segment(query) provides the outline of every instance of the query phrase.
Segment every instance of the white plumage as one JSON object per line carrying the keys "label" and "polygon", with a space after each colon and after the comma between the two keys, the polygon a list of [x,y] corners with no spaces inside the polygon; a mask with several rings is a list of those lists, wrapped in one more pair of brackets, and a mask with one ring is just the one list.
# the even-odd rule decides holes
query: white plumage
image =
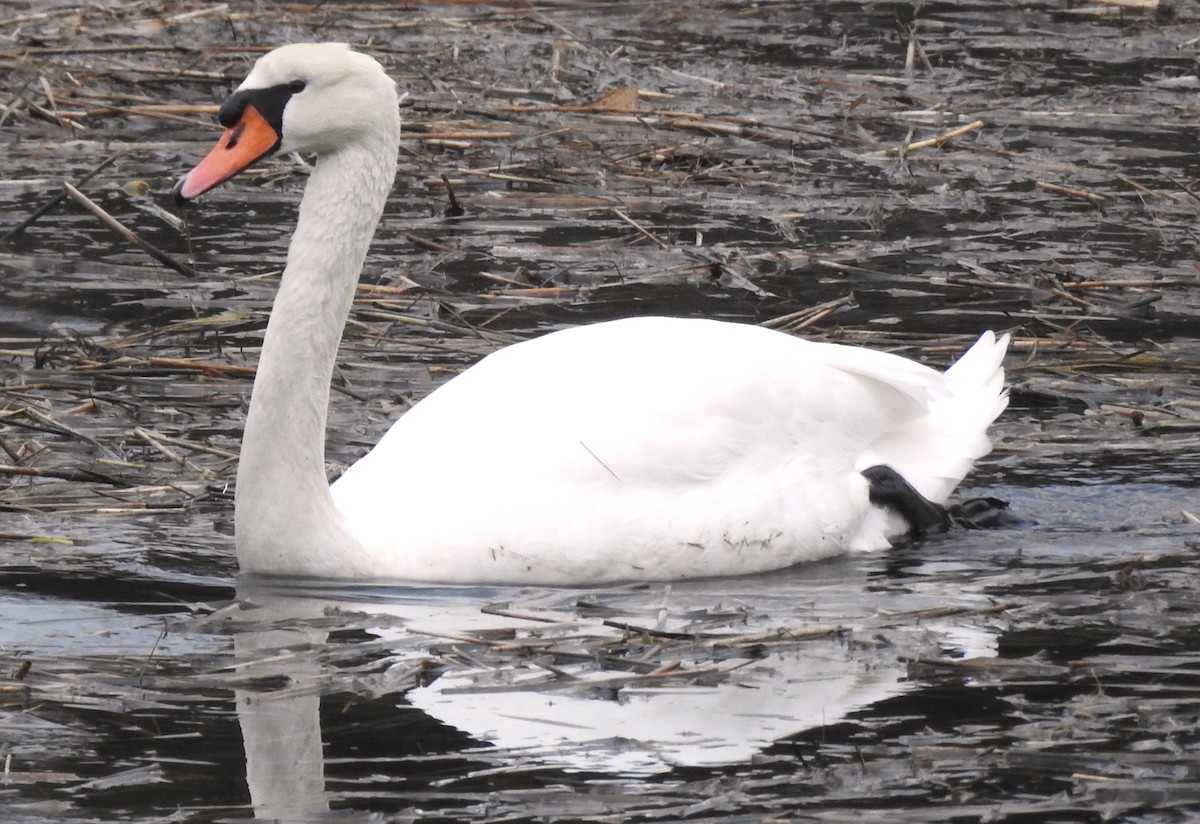
{"label": "white plumage", "polygon": [[[638,318],[591,325],[545,335],[492,354],[427,397],[395,423],[375,448],[328,488],[323,473],[325,412],[333,363],[362,261],[393,176],[399,128],[394,87],[375,62],[338,45],[312,44],[282,47],[262,58],[238,92],[252,105],[261,89],[296,88],[282,110],[278,150],[318,152],[263,349],[239,466],[236,521],[238,557],[244,571],[356,579],[559,584],[729,575],[775,569],[849,550],[880,549],[907,526],[896,513],[871,505],[862,469],[889,465],[928,500],[942,504],[977,459],[989,451],[986,429],[1006,405],[1001,364],[1008,341],[987,333],[945,374],[900,357],[858,348],[809,342],[759,327],[704,320]],[[213,186],[202,173],[208,158],[180,187],[189,198]]]}

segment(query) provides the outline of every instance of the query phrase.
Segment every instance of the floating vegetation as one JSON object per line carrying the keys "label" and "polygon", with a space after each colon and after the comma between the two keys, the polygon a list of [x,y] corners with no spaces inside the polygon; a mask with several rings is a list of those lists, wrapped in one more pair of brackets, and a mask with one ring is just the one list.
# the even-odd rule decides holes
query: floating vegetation
{"label": "floating vegetation", "polygon": [[[1200,813],[1195,481],[1200,440],[1200,282],[1195,137],[1195,3],[1181,2],[874,4],[369,3],[106,2],[6,5],[0,18],[0,499],[1,803],[26,820],[214,820],[335,815],[485,821],[647,820],[1186,821]],[[282,41],[344,39],[380,58],[404,93],[401,168],[344,336],[327,436],[330,476],[363,453],[396,415],[494,348],[556,328],[632,314],[706,315],[897,352],[941,367],[984,328],[1012,331],[1011,406],[996,428],[997,449],[968,482],[1008,501],[1024,523],[753,579],[593,591],[495,590],[233,591],[232,494],[244,407],[306,165],[302,158],[274,158],[183,214],[170,203],[173,182],[213,141],[216,109],[256,57]]]}

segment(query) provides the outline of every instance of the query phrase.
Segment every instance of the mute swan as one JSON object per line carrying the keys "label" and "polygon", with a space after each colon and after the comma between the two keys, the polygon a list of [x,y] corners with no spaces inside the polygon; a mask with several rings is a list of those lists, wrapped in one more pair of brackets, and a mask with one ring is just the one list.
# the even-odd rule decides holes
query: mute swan
{"label": "mute swan", "polygon": [[941,505],[990,444],[985,430],[1007,405],[1001,363],[1009,339],[988,332],[944,374],[895,355],[803,340],[765,328],[699,319],[634,318],[560,331],[501,349],[438,389],[396,422],[375,447],[330,487],[325,474],[324,439],[332,369],[360,270],[394,178],[400,126],[395,86],[376,61],[341,44],[293,44],[265,54],[219,112],[225,132],[213,150],[175,187],[180,202],[197,197],[266,155],[301,151],[316,155],[265,337],[244,432],[236,489],[236,550],[243,573],[453,583],[582,584],[729,575],[776,569],[850,550],[877,550],[911,529],[945,517]]}

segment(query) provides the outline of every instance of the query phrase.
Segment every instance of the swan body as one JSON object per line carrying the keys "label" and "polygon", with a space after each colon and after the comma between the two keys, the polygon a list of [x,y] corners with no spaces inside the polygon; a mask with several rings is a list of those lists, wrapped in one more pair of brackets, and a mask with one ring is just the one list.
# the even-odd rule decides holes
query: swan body
{"label": "swan body", "polygon": [[397,421],[372,450],[329,486],[324,471],[324,436],[330,377],[359,272],[394,176],[399,127],[395,87],[374,60],[335,43],[284,46],[263,57],[220,112],[227,131],[213,151],[176,188],[181,200],[197,196],[268,153],[299,150],[317,154],[267,330],[243,438],[236,494],[236,544],[242,572],[348,579],[478,583],[580,584],[632,580],[663,580],[760,572],[849,551],[881,549],[912,526],[900,511],[875,499],[864,470],[886,466],[929,503],[943,504],[977,459],[991,450],[985,430],[1007,405],[1001,364],[1009,339],[988,332],[945,374],[893,354],[803,340],[760,327],[698,319],[634,318],[564,330],[503,348],[439,388]]}

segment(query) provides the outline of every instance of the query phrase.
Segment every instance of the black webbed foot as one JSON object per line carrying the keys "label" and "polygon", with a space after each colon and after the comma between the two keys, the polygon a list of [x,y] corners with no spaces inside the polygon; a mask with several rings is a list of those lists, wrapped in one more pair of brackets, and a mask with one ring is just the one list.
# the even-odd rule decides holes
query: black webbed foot
{"label": "black webbed foot", "polygon": [[969,529],[980,529],[1001,528],[1027,524],[1028,520],[1020,517],[1011,511],[1008,502],[990,497],[971,498],[947,508],[948,515],[954,524]]}
{"label": "black webbed foot", "polygon": [[925,498],[894,469],[885,465],[876,465],[860,472],[869,481],[869,498],[872,503],[892,508],[905,517],[916,536],[944,532],[950,527],[951,520],[946,508]]}

